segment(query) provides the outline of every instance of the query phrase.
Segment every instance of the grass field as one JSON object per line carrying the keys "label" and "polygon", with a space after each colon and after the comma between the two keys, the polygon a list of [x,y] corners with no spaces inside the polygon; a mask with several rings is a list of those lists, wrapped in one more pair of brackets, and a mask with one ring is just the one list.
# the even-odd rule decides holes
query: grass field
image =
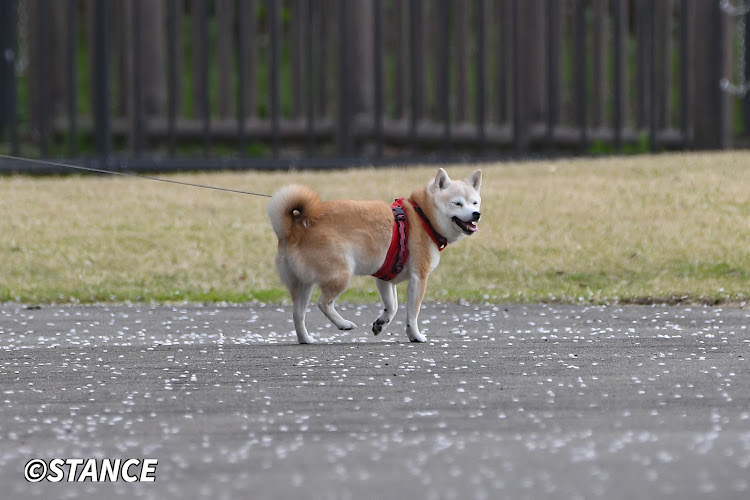
{"label": "grass field", "polygon": [[[683,302],[744,304],[750,294],[750,153],[727,152],[564,160],[484,165],[482,217],[479,233],[447,248],[428,285],[428,299],[515,302]],[[289,299],[273,267],[276,242],[265,212],[266,199],[197,189],[129,178],[0,176],[0,300],[28,303],[121,301],[150,302],[280,301]],[[318,189],[324,199],[348,198],[393,200],[434,177],[436,166],[401,169],[364,169],[327,172],[183,174],[169,178],[268,193],[289,182],[305,183]],[[357,277],[343,299],[353,301],[378,300],[372,278]],[[464,178],[474,167],[469,164],[446,167],[452,178]]]}

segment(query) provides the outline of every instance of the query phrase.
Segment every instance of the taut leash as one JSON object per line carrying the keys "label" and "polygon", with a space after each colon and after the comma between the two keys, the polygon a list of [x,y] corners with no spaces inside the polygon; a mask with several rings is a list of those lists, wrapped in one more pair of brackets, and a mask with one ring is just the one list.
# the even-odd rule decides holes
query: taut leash
{"label": "taut leash", "polygon": [[126,172],[114,171],[80,166],[51,161],[25,158],[0,154],[0,158],[10,160],[27,162],[61,167],[76,170],[135,178],[173,184],[198,188],[207,189],[232,193],[270,198],[272,196],[262,193],[252,192],[229,188],[205,185],[174,180]]}

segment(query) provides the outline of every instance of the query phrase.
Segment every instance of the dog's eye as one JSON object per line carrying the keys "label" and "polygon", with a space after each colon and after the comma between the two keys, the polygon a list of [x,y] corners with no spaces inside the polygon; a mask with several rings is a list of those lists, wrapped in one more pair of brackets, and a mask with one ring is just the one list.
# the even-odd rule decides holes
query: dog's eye
{"label": "dog's eye", "polygon": [[453,202],[455,206],[462,207],[463,205],[463,203],[459,201],[455,201],[457,202]]}
{"label": "dog's eye", "polygon": [[473,204],[474,205],[476,206],[477,204],[478,206],[478,202],[476,201],[474,201]]}

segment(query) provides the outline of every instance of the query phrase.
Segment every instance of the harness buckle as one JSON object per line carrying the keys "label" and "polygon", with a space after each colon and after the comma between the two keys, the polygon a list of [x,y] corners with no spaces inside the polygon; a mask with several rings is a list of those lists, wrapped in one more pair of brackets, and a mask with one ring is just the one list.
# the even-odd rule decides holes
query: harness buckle
{"label": "harness buckle", "polygon": [[394,213],[394,218],[396,222],[401,222],[407,219],[404,211],[402,207],[398,206],[393,206],[392,209]]}

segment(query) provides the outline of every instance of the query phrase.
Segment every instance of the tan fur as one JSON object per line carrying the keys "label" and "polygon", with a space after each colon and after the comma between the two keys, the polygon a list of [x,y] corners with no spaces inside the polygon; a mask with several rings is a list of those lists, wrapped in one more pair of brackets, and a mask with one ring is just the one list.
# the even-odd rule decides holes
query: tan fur
{"label": "tan fur", "polygon": [[[391,242],[393,215],[390,205],[380,201],[321,201],[318,195],[308,187],[291,185],[283,188],[273,196],[268,206],[268,214],[279,240],[276,264],[281,278],[290,291],[294,305],[293,312],[295,326],[300,344],[312,342],[304,325],[305,311],[315,284],[322,288],[318,306],[339,329],[350,329],[357,326],[338,315],[333,302],[348,286],[353,275],[372,275],[382,266]],[[416,324],[419,307],[425,294],[427,278],[439,261],[439,252],[421,222],[411,203],[407,201],[404,205],[409,227],[409,260],[403,271],[391,282],[375,280],[384,303],[384,310],[372,327],[376,336],[392,319],[397,307],[396,302],[395,284],[409,278],[407,310],[407,333],[411,341],[425,341]],[[414,191],[410,198],[417,203],[433,222],[442,216],[436,212],[435,195],[443,192],[442,183],[447,186],[450,180],[441,168],[434,185]],[[453,228],[451,234],[444,234],[451,242],[463,237],[459,229]],[[450,228],[453,223],[449,219],[441,225]],[[452,190],[460,189],[462,182],[456,182]]]}

